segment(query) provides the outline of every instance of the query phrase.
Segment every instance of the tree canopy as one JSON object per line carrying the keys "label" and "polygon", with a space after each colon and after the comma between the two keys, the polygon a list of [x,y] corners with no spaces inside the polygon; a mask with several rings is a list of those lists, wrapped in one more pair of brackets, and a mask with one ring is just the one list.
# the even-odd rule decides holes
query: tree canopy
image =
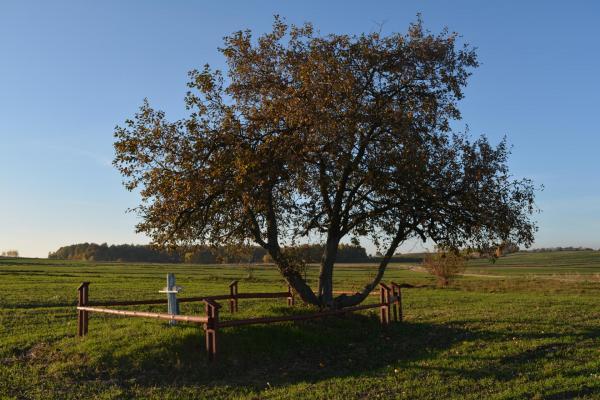
{"label": "tree canopy", "polygon": [[[185,99],[189,117],[172,122],[145,101],[138,113],[115,131],[115,165],[125,177],[128,190],[140,189],[142,201],[137,210],[144,220],[136,227],[161,245],[246,243],[251,241],[266,249],[288,282],[306,302],[323,307],[342,307],[360,303],[381,279],[389,261],[399,245],[410,238],[431,239],[441,246],[491,248],[508,241],[528,245],[533,241],[534,188],[530,180],[513,180],[506,163],[510,148],[505,140],[494,146],[483,136],[475,138],[451,130],[451,121],[461,119],[458,104],[471,71],[479,64],[474,48],[458,44],[458,35],[445,30],[436,35],[425,30],[420,19],[411,24],[406,34],[321,35],[308,23],[301,26],[289,25],[276,16],[272,31],[254,39],[250,31],[239,31],[225,38],[221,51],[227,62],[226,72],[206,67],[189,72],[189,91]],[[333,297],[333,273],[340,242],[345,238],[355,241],[366,236],[383,249],[383,257],[372,280],[354,295]],[[315,291],[305,281],[291,252],[286,252],[283,244],[299,242],[315,237],[324,243],[318,287]]]}

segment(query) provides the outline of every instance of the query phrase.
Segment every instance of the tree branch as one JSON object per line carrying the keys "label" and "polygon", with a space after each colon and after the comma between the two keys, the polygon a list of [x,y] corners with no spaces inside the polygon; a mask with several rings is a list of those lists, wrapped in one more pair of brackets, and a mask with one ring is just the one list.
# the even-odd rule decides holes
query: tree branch
{"label": "tree branch", "polygon": [[335,298],[334,301],[336,308],[349,307],[361,303],[372,291],[380,282],[388,265],[389,261],[395,252],[397,248],[406,238],[406,228],[404,224],[401,224],[386,253],[379,266],[375,278],[368,284],[364,287],[362,291],[350,296],[344,294]]}

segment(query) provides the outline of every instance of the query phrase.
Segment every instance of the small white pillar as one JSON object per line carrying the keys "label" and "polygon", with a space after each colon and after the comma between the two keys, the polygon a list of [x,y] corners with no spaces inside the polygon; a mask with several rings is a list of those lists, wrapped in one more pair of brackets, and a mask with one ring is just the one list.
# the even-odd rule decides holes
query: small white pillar
{"label": "small white pillar", "polygon": [[[179,307],[176,296],[178,292],[182,290],[182,287],[176,286],[175,274],[171,273],[167,273],[167,286],[162,290],[158,293],[166,293],[168,302],[168,314],[173,315],[179,315]],[[172,320],[168,322],[171,325],[176,325],[177,321]]]}

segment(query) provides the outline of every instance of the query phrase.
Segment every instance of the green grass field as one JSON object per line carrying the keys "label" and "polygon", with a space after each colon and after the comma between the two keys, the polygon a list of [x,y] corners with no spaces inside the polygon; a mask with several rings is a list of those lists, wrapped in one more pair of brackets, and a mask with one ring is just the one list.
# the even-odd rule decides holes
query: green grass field
{"label": "green grass field", "polygon": [[[600,398],[600,252],[563,252],[559,253],[519,253],[501,259],[493,265],[483,260],[472,261],[464,276],[445,289],[436,288],[433,279],[402,264],[391,265],[384,279],[427,286],[404,291],[405,322],[382,330],[375,311],[314,321],[222,329],[218,361],[215,365],[207,365],[202,329],[191,325],[170,326],[160,321],[91,314],[89,335],[83,339],[76,338],[75,290],[81,281],[91,281],[90,300],[160,299],[167,272],[174,272],[186,296],[225,293],[230,280],[240,279],[240,291],[279,291],[286,286],[273,267],[256,267],[250,278],[246,269],[236,266],[112,264],[0,258],[0,397],[17,399],[90,398],[217,399],[221,398],[278,399],[314,398],[319,399],[545,399]],[[307,307],[287,308],[284,299],[240,301],[240,313],[235,318],[305,312]],[[336,289],[358,289],[374,272],[374,265],[342,265],[336,269]],[[183,303],[181,313],[203,315],[201,303]],[[167,311],[164,306],[135,306],[139,310]],[[308,272],[313,281],[317,272],[314,268]],[[224,306],[223,320],[231,317]]]}

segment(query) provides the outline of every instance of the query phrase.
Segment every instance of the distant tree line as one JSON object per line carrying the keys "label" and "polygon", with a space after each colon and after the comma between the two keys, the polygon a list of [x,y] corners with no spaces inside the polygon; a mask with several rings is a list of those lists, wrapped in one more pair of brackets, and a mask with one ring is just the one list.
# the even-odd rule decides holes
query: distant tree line
{"label": "distant tree line", "polygon": [[1,254],[0,252],[0,257],[19,257],[19,252],[16,250],[9,250],[5,251],[4,250]]}
{"label": "distant tree line", "polygon": [[[81,243],[61,247],[57,251],[49,253],[48,258],[53,259],[99,261],[144,262],[213,264],[222,263],[268,263],[273,262],[262,247],[255,246],[223,246],[219,247],[205,246],[197,246],[179,249],[175,251],[157,249],[149,245],[136,245],[130,244],[114,245],[90,243]],[[297,255],[306,263],[319,263],[324,247],[318,244],[306,244],[297,246],[285,248],[285,251],[292,252]],[[371,261],[364,248],[360,246],[341,244],[339,250],[338,262],[344,263],[365,262]]]}
{"label": "distant tree line", "polygon": [[168,263],[179,262],[180,256],[176,253],[163,250],[159,250],[147,245],[137,245],[129,244],[113,245],[90,243],[81,243],[60,247],[57,251],[49,253],[48,258],[53,259],[76,260],[99,261],[116,261],[139,262],[164,262]]}
{"label": "distant tree line", "polygon": [[[81,243],[62,247],[56,251],[49,253],[49,258],[54,259],[100,261],[179,263],[214,264],[255,263],[271,263],[272,259],[263,248],[256,246],[223,246],[219,247],[205,246],[196,246],[172,251],[161,249],[157,249],[149,245],[138,245],[128,244],[114,245],[90,243]],[[382,255],[369,256],[364,247],[346,244],[340,244],[337,262],[344,263],[379,262]],[[285,248],[285,252],[291,252],[305,263],[320,263],[324,245],[316,244],[304,244]],[[412,254],[395,254],[389,262],[405,262],[419,263],[426,257],[428,253],[416,253]],[[551,247],[526,250],[530,252],[569,251],[590,251],[594,249],[583,247]],[[519,251],[519,246],[509,243],[492,250],[499,257]],[[469,252],[464,256],[468,258],[489,257],[491,252]],[[10,250],[0,253],[5,257],[18,257],[18,251]]]}
{"label": "distant tree line", "polygon": [[579,246],[580,247],[567,246],[569,247],[558,247],[538,248],[526,250],[528,252],[538,253],[541,252],[550,252],[571,251],[595,251],[595,249],[587,247],[583,247]]}

